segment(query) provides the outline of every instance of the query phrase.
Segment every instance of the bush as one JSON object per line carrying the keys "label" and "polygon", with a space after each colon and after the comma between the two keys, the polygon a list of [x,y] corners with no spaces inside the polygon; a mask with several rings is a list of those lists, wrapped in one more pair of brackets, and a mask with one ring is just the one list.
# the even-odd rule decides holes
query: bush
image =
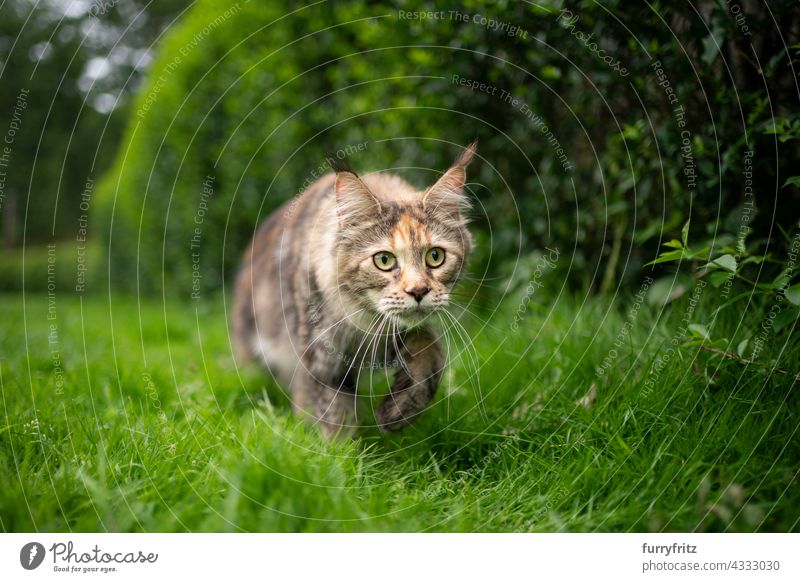
{"label": "bush", "polygon": [[19,249],[0,251],[0,292],[16,292],[20,291],[35,292],[52,292],[83,293],[95,288],[102,281],[101,270],[101,251],[97,244],[86,244],[73,241],[60,241],[49,245],[30,245]]}
{"label": "bush", "polygon": [[[343,150],[358,171],[392,168],[422,187],[469,141],[479,136],[482,159],[472,172],[480,271],[497,271],[512,279],[517,259],[546,247],[558,247],[563,258],[558,267],[574,284],[607,291],[638,275],[640,267],[657,256],[659,243],[674,237],[688,219],[712,233],[745,198],[742,174],[745,152],[752,150],[752,170],[758,177],[753,238],[768,233],[780,198],[779,222],[790,231],[798,210],[797,185],[776,189],[775,183],[796,160],[798,153],[769,133],[775,114],[792,116],[792,102],[770,102],[768,91],[786,91],[794,79],[785,46],[775,41],[773,16],[787,32],[797,17],[791,2],[771,2],[770,11],[746,14],[750,36],[724,4],[707,2],[697,14],[680,7],[658,5],[643,19],[641,6],[620,2],[576,2],[563,11],[560,3],[470,2],[427,8],[440,14],[421,19],[407,2],[325,3],[296,9],[288,2],[232,4],[222,0],[201,0],[161,47],[148,84],[143,88],[115,167],[101,186],[100,205],[114,282],[143,291],[165,290],[183,296],[218,288],[230,278],[257,224],[311,181],[329,153]],[[755,50],[761,68],[741,56]]]}

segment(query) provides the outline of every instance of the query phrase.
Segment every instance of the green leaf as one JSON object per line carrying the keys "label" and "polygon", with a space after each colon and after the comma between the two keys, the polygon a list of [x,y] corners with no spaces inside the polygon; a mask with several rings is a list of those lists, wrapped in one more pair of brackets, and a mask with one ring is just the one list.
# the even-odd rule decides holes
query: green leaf
{"label": "green leaf", "polygon": [[791,303],[796,306],[800,306],[800,282],[787,288],[784,292],[786,299]]}
{"label": "green leaf", "polygon": [[684,247],[688,246],[688,238],[690,223],[690,219],[686,221],[686,222],[682,228],[681,233],[681,237],[683,244]]}
{"label": "green leaf", "polygon": [[699,337],[706,340],[710,340],[710,336],[708,330],[704,325],[698,324],[689,324],[688,329],[692,332],[694,336]]}
{"label": "green leaf", "polygon": [[773,331],[778,334],[781,330],[790,325],[800,316],[800,310],[794,307],[789,307],[783,310],[773,319]]}
{"label": "green leaf", "polygon": [[745,351],[747,348],[749,344],[749,338],[740,342],[737,347],[737,353],[740,357],[744,358]]}
{"label": "green leaf", "polygon": [[650,262],[645,265],[646,266],[668,262],[677,261],[681,260],[685,258],[689,258],[690,256],[685,249],[680,249],[678,250],[665,252],[660,254],[658,258]]}
{"label": "green leaf", "polygon": [[739,266],[740,268],[747,264],[760,264],[765,260],[765,256],[760,256],[752,255],[754,256],[749,256],[744,259],[740,261]]}
{"label": "green leaf", "polygon": [[726,282],[727,282],[730,277],[732,277],[732,274],[722,270],[714,270],[709,276],[709,280],[713,287],[718,288]]}
{"label": "green leaf", "polygon": [[542,77],[549,79],[557,79],[561,78],[562,74],[560,69],[551,65],[547,65],[542,68],[541,73]]}
{"label": "green leaf", "polygon": [[709,65],[713,62],[720,51],[720,46],[714,36],[714,32],[719,33],[719,29],[715,30],[708,36],[702,40],[703,49],[701,57],[702,61],[707,65]]}
{"label": "green leaf", "polygon": [[790,273],[788,269],[785,269],[767,286],[773,289],[780,289],[784,287],[789,284],[790,278]]}
{"label": "green leaf", "polygon": [[800,176],[794,176],[787,179],[782,186],[783,187],[789,186],[790,185],[796,187],[800,187]]}
{"label": "green leaf", "polygon": [[667,276],[658,279],[651,285],[647,296],[647,300],[650,305],[665,305],[685,294],[689,287],[681,278],[677,280],[673,277]]}
{"label": "green leaf", "polygon": [[677,240],[678,239],[674,239],[670,241],[662,244],[664,245],[662,246],[679,249],[685,248],[682,242]]}
{"label": "green leaf", "polygon": [[713,268],[715,267],[723,269],[731,273],[735,273],[737,268],[737,263],[734,257],[728,253],[717,258],[705,265],[705,268]]}
{"label": "green leaf", "polygon": [[660,220],[651,220],[646,227],[635,234],[634,240],[638,245],[658,235],[662,236],[666,233],[672,232],[679,224],[682,218],[678,215],[673,213],[667,220],[663,222]]}

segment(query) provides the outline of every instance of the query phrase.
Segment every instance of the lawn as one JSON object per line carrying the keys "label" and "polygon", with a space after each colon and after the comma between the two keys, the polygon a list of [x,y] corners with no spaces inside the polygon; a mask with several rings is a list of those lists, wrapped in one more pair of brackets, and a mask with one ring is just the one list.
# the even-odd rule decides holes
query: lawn
{"label": "lawn", "polygon": [[[286,398],[255,366],[236,369],[230,356],[223,297],[193,304],[119,297],[58,295],[53,303],[44,295],[0,295],[0,385],[2,389],[0,448],[0,530],[9,531],[773,531],[798,530],[800,511],[797,374],[800,370],[799,345],[769,331],[753,365],[688,344],[680,329],[684,317],[706,324],[695,335],[708,331],[714,346],[734,346],[757,333],[770,305],[751,305],[743,317],[729,310],[711,321],[713,293],[706,293],[693,313],[687,296],[663,308],[570,297],[533,301],[516,317],[518,300],[510,297],[499,310],[460,317],[475,346],[467,353],[456,335],[451,339],[451,364],[435,403],[413,427],[398,435],[383,435],[370,428],[356,441],[329,443],[290,414]],[[364,415],[370,409],[370,390],[365,384]]]}

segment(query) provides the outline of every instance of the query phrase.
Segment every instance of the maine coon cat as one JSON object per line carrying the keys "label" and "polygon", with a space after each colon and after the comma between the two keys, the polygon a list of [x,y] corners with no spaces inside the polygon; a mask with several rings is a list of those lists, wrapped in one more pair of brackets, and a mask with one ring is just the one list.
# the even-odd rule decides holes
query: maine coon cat
{"label": "maine coon cat", "polygon": [[356,426],[356,388],[364,364],[375,366],[374,359],[397,363],[390,391],[375,412],[379,426],[386,431],[397,431],[412,422],[434,397],[445,362],[432,314],[449,303],[450,293],[464,269],[472,244],[465,213],[469,206],[465,192],[466,168],[476,153],[477,142],[467,147],[454,163],[432,186],[420,192],[398,176],[382,172],[359,176],[344,165],[313,183],[296,199],[277,210],[259,227],[245,255],[236,282],[231,336],[238,359],[259,358],[278,379],[288,387],[295,411],[318,423],[326,436],[352,433]]}

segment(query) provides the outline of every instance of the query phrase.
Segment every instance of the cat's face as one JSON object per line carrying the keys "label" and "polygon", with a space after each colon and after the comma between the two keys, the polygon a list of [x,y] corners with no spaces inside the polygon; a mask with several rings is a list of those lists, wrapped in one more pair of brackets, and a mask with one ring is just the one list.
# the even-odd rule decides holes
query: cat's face
{"label": "cat's face", "polygon": [[466,165],[475,153],[472,145],[466,154],[427,191],[396,197],[374,194],[364,182],[351,172],[338,172],[336,185],[339,222],[339,275],[341,291],[350,294],[361,307],[372,313],[391,317],[404,326],[413,326],[432,313],[447,306],[452,289],[463,273],[472,242],[463,216],[468,202],[463,192]]}
{"label": "cat's face", "polygon": [[370,244],[361,247],[352,257],[358,268],[350,280],[354,287],[363,292],[363,301],[373,312],[395,317],[405,324],[415,324],[438,308],[447,307],[451,291],[463,271],[470,245],[469,234],[465,228],[445,223],[434,214],[428,212],[420,205],[399,205],[384,212],[379,219],[381,224],[370,234],[374,237]]}

